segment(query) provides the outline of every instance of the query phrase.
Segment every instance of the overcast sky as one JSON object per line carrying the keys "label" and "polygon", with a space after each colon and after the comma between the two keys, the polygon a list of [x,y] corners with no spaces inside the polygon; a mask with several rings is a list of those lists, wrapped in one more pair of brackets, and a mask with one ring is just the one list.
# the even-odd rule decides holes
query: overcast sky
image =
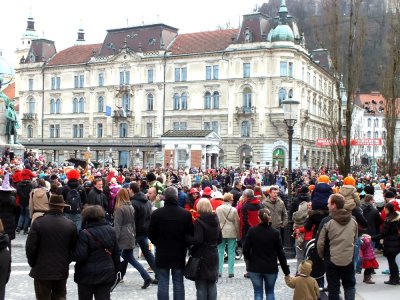
{"label": "overcast sky", "polygon": [[202,0],[198,1],[166,0],[141,1],[129,0],[113,0],[109,1],[87,0],[69,0],[65,1],[49,0],[14,0],[1,2],[1,20],[0,49],[3,53],[3,57],[13,66],[15,59],[14,51],[19,44],[19,40],[26,28],[27,17],[31,15],[35,22],[35,28],[40,38],[45,38],[55,41],[57,52],[73,45],[77,37],[77,31],[82,25],[87,43],[99,43],[103,42],[107,29],[119,28],[144,24],[163,23],[179,29],[179,33],[185,33],[214,30],[220,25],[225,27],[228,22],[234,28],[238,28],[242,15],[251,13],[256,6],[269,1],[245,0],[234,1],[230,0]]}

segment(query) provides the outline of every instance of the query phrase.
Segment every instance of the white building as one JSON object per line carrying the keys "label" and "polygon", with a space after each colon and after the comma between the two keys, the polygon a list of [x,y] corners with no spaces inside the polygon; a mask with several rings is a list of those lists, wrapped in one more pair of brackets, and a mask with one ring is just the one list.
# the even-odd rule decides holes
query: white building
{"label": "white building", "polygon": [[[314,61],[305,46],[304,37],[300,35],[294,19],[289,15],[284,1],[281,3],[278,21],[259,13],[244,15],[240,29],[220,30],[179,35],[175,27],[159,24],[108,30],[104,41],[98,44],[73,46],[57,53],[53,40],[33,39],[26,55],[20,57],[21,63],[16,70],[16,94],[19,98],[21,118],[23,122],[21,140],[27,147],[41,149],[49,160],[62,161],[72,156],[81,157],[89,146],[94,159],[104,159],[111,156],[123,165],[134,165],[138,160],[144,165],[172,164],[176,167],[189,164],[198,167],[237,166],[243,164],[265,164],[282,168],[288,165],[288,138],[281,102],[286,99],[297,99],[302,103],[293,138],[293,168],[303,165],[318,167],[332,164],[330,149],[315,147],[315,139],[329,137],[327,115],[331,114],[332,101],[335,101],[335,79],[323,66],[322,60]],[[79,30],[79,44],[84,41],[83,30]],[[323,58],[320,52],[314,55]]]}

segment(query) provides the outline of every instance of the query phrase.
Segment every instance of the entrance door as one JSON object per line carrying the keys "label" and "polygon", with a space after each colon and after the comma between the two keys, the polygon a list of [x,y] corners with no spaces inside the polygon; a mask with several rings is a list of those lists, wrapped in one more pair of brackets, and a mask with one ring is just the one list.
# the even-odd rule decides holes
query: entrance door
{"label": "entrance door", "polygon": [[119,151],[119,165],[122,165],[122,167],[127,168],[129,165],[129,151]]}
{"label": "entrance door", "polygon": [[285,153],[283,149],[279,148],[278,148],[274,150],[273,154],[272,163],[273,161],[272,167],[273,165],[274,170],[279,170],[283,168],[284,168]]}

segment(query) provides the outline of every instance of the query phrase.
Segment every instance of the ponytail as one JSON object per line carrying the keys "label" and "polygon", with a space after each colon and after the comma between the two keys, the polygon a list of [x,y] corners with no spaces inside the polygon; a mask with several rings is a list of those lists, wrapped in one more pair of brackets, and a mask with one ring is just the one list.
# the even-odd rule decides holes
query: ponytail
{"label": "ponytail", "polygon": [[271,215],[270,211],[266,208],[262,208],[264,209],[260,209],[258,215],[261,222],[267,225],[270,225],[271,219]]}

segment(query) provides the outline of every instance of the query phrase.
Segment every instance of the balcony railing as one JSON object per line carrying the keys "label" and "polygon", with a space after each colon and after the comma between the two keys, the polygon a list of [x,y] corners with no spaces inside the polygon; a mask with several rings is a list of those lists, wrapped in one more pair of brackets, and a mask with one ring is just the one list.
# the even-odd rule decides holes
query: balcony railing
{"label": "balcony railing", "polygon": [[128,110],[118,109],[113,111],[113,115],[111,115],[115,118],[125,118],[132,117],[132,111]]}
{"label": "balcony railing", "polygon": [[36,120],[37,118],[37,114],[35,113],[23,113],[23,115],[22,119],[25,120]]}
{"label": "balcony railing", "polygon": [[255,114],[256,112],[256,107],[254,106],[240,106],[242,107],[237,106],[236,109],[236,113],[237,115],[248,114]]}

